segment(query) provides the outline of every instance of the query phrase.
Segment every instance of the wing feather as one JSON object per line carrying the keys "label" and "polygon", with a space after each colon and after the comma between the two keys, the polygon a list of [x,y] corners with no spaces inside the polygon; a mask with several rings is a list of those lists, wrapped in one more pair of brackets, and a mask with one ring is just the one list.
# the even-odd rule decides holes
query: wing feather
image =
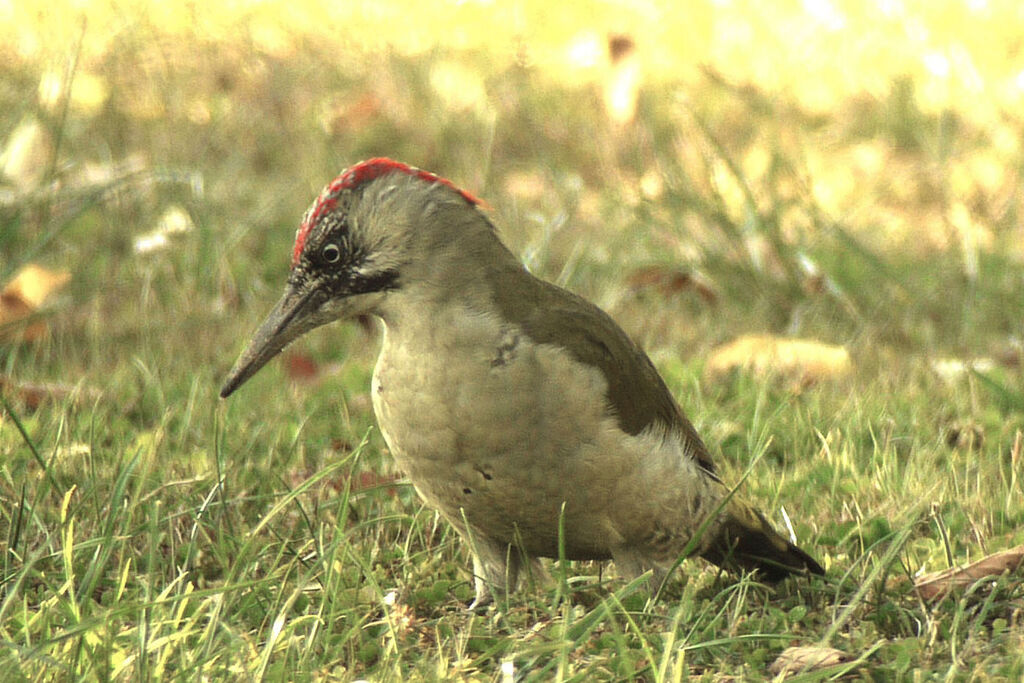
{"label": "wing feather", "polygon": [[709,452],[693,426],[684,414],[646,353],[635,344],[608,314],[584,299],[552,284],[536,278],[520,267],[501,271],[493,283],[492,292],[503,317],[522,328],[535,342],[563,346],[577,361],[600,369],[607,381],[609,403],[624,431],[634,436],[651,426],[679,435],[686,445],[686,449],[704,470],[717,479]]}

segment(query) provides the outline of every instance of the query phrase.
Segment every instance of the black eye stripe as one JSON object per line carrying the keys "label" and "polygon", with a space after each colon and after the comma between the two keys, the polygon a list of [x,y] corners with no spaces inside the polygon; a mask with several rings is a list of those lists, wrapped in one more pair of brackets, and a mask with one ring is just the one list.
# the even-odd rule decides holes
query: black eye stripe
{"label": "black eye stripe", "polygon": [[351,294],[358,294],[399,289],[399,280],[397,270],[387,270],[370,274],[354,277],[347,285],[347,292]]}

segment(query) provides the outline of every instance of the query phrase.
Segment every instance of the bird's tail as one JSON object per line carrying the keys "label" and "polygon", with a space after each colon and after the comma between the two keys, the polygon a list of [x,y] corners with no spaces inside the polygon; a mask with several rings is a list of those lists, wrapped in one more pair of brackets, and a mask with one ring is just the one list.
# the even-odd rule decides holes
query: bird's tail
{"label": "bird's tail", "polygon": [[726,504],[725,508],[720,512],[722,520],[714,536],[704,540],[701,556],[717,565],[730,570],[757,570],[769,581],[778,581],[792,574],[824,574],[824,568],[808,554],[776,532],[760,512],[733,496]]}

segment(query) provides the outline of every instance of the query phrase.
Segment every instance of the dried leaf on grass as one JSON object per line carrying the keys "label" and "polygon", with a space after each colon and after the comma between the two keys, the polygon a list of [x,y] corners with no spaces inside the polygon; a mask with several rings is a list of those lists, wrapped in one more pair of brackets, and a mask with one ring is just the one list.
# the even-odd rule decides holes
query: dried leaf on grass
{"label": "dried leaf on grass", "polygon": [[326,105],[320,119],[321,126],[331,135],[338,136],[362,130],[372,122],[384,118],[387,114],[383,111],[385,103],[376,92],[367,91],[360,94],[347,94],[343,97],[337,96]]}
{"label": "dried leaf on grass", "polygon": [[670,296],[686,290],[693,290],[707,303],[712,304],[717,301],[718,296],[712,284],[700,275],[676,268],[659,265],[652,265],[633,270],[625,280],[630,289],[637,291],[652,289],[665,296]]}
{"label": "dried leaf on grass", "polygon": [[951,448],[979,451],[985,442],[985,433],[983,425],[969,419],[955,420],[945,427],[945,442]]}
{"label": "dried leaf on grass", "polygon": [[605,76],[602,89],[604,108],[610,120],[619,125],[625,125],[631,122],[635,117],[640,89],[643,81],[641,62],[637,54],[636,44],[632,37],[623,34],[609,36],[608,49],[610,66]]}
{"label": "dried leaf on grass", "polygon": [[388,620],[396,635],[399,639],[403,639],[414,633],[419,631],[422,625],[421,620],[411,606],[399,600],[397,591],[390,591],[382,597],[384,605],[388,612]]}
{"label": "dried leaf on grass", "polygon": [[955,358],[937,358],[930,362],[932,370],[944,381],[951,382],[969,375],[974,371],[983,372],[989,372],[997,366],[992,358],[976,358],[967,360]]}
{"label": "dried leaf on grass", "polygon": [[848,351],[842,346],[832,345],[812,340],[776,337],[769,335],[747,335],[739,338],[714,350],[707,362],[705,373],[713,378],[738,368],[745,368],[761,375],[774,374],[793,377],[803,384],[844,376],[850,372],[852,366]]}
{"label": "dried leaf on grass", "polygon": [[8,396],[14,397],[31,409],[35,409],[45,401],[50,400],[62,400],[72,396],[79,398],[83,397],[94,400],[100,396],[99,390],[91,388],[84,388],[60,382],[48,382],[38,383],[17,381],[8,376],[0,375],[0,392]]}
{"label": "dried leaf on grass", "polygon": [[917,579],[914,584],[915,589],[922,599],[930,601],[942,598],[954,590],[966,588],[983,579],[990,577],[995,578],[1007,573],[1014,573],[1021,569],[1024,564],[1024,544],[1014,548],[990,555],[978,561],[966,566],[928,574]]}
{"label": "dried leaf on grass", "polygon": [[396,498],[398,494],[396,483],[400,481],[402,477],[400,475],[392,473],[379,473],[375,471],[361,471],[355,477],[350,486],[350,491],[353,493],[378,489],[381,489],[391,497]]}
{"label": "dried leaf on grass", "polygon": [[310,382],[316,379],[320,374],[320,368],[314,359],[309,355],[296,351],[292,351],[285,354],[284,358],[285,372],[288,377],[293,380],[303,382]]}
{"label": "dried leaf on grass", "polygon": [[18,125],[10,135],[4,148],[0,155],[0,176],[8,180],[19,189],[23,191],[36,187],[42,182],[54,151],[52,137],[45,127],[37,119],[27,119]]}
{"label": "dried leaf on grass", "polygon": [[38,89],[39,104],[52,114],[58,113],[65,100],[71,111],[88,116],[98,114],[109,97],[110,87],[103,76],[80,70],[76,71],[73,79],[68,79],[62,69],[51,69],[42,75]]}
{"label": "dried leaf on grass", "polygon": [[41,321],[30,322],[23,326],[14,324],[25,321],[38,311],[50,296],[64,286],[70,279],[70,274],[65,271],[53,271],[30,264],[20,270],[16,275],[0,292],[0,339],[10,339],[19,338],[30,342],[43,337],[47,330],[45,323]]}
{"label": "dried leaf on grass", "polygon": [[1009,344],[997,351],[996,356],[997,362],[1002,366],[1008,368],[1020,368],[1024,367],[1024,344],[1018,342]]}
{"label": "dried leaf on grass", "polygon": [[16,275],[4,288],[2,294],[4,296],[15,296],[34,309],[39,308],[51,294],[65,285],[70,279],[70,274],[66,271],[52,271],[36,265],[30,264],[22,268]]}
{"label": "dried leaf on grass", "polygon": [[194,229],[194,224],[190,215],[182,206],[172,205],[166,209],[159,219],[155,228],[151,231],[136,237],[134,241],[133,248],[136,254],[144,254],[161,250],[169,246],[172,238],[178,235],[188,233]]}
{"label": "dried leaf on grass", "polygon": [[814,645],[810,646],[797,646],[786,648],[770,666],[769,671],[775,675],[817,670],[841,664],[850,660],[850,656],[839,650],[829,647]]}
{"label": "dried leaf on grass", "polygon": [[[336,492],[347,490],[353,494],[378,490],[393,498],[397,498],[399,487],[403,478],[399,473],[383,473],[372,470],[364,470],[354,474],[344,473],[324,479],[323,485]],[[287,475],[287,479],[294,488],[298,486],[316,473],[312,470],[302,467],[293,470]]]}

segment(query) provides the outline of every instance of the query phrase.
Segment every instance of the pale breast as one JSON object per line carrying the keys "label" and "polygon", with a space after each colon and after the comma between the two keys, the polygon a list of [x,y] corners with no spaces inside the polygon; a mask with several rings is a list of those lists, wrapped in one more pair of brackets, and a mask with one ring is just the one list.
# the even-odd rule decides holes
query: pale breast
{"label": "pale breast", "polygon": [[[424,499],[458,525],[464,520],[490,537],[507,542],[519,541],[532,555],[557,555],[559,521],[562,517],[567,555],[575,559],[605,559],[618,539],[644,532],[648,512],[678,505],[679,483],[685,491],[691,482],[670,482],[686,464],[678,443],[650,435],[630,436],[620,429],[608,406],[605,380],[598,369],[575,361],[567,352],[551,344],[535,344],[521,330],[489,316],[454,311],[448,321],[432,321],[430,329],[387,331],[373,379],[373,401],[380,427],[392,453]],[[686,479],[698,476],[694,465]],[[669,482],[664,493],[653,490]]]}

